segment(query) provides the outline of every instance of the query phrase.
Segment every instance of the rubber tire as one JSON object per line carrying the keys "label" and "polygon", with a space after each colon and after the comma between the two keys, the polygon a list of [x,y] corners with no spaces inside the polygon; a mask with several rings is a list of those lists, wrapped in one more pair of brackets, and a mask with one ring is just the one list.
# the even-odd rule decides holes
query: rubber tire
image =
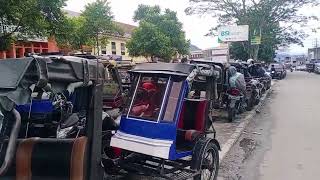
{"label": "rubber tire", "polygon": [[231,109],[230,107],[228,110],[228,122],[230,122],[230,123],[234,121],[237,113],[236,114],[236,109],[234,108]]}
{"label": "rubber tire", "polygon": [[272,81],[268,82],[267,87],[267,89],[268,91],[271,87],[271,82]]}
{"label": "rubber tire", "polygon": [[[207,144],[205,143],[201,146],[205,146],[207,147],[202,147],[201,149],[205,148],[205,150],[201,152],[195,152],[197,153],[193,155],[192,158],[196,158],[199,159],[200,157],[198,156],[202,156],[201,157],[201,161],[198,160],[193,162],[196,163],[192,165],[192,169],[195,169],[200,170],[203,158],[203,157],[209,149],[212,149],[214,153],[214,155],[213,159],[215,159],[215,174],[212,180],[217,180],[219,169],[219,149],[216,144],[211,141],[206,145]],[[201,177],[201,175],[198,175],[193,178],[195,180],[202,180]]]}

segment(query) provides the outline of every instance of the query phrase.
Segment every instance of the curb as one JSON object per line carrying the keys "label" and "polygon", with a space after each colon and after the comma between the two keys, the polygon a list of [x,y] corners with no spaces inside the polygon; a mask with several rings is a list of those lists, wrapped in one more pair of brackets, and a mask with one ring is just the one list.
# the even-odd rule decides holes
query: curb
{"label": "curb", "polygon": [[262,96],[258,105],[254,107],[254,109],[250,111],[250,113],[243,119],[241,123],[237,126],[235,131],[228,140],[227,142],[222,145],[221,151],[219,154],[219,162],[221,163],[223,160],[225,156],[226,156],[233,146],[237,141],[242,133],[249,123],[257,113],[257,110],[262,106],[266,99],[266,98],[272,90],[272,88],[276,82],[272,81],[272,84],[269,90],[267,90],[265,94]]}

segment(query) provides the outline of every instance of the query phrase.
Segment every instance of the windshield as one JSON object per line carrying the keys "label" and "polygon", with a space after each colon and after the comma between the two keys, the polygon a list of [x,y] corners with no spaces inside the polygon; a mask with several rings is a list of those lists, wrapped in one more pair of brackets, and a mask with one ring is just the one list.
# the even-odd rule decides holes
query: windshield
{"label": "windshield", "polygon": [[131,108],[130,108],[128,116],[133,117],[154,121],[157,121],[159,117],[160,109],[161,108],[165,93],[167,85],[169,78],[167,77],[161,77],[158,75],[149,75],[145,74],[147,75],[140,75],[137,85],[131,104]]}

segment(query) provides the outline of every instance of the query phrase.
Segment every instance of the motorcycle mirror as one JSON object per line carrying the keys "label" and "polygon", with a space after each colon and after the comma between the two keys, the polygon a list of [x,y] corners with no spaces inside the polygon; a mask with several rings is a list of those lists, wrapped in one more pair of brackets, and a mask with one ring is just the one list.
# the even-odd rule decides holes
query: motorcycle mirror
{"label": "motorcycle mirror", "polygon": [[74,113],[71,115],[65,120],[60,124],[61,129],[62,129],[73,126],[79,121],[79,118],[77,114],[75,113]]}

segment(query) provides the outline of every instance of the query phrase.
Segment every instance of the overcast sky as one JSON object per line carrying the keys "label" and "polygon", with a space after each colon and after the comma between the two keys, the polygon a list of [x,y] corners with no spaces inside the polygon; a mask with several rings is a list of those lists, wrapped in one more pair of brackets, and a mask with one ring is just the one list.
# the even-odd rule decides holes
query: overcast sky
{"label": "overcast sky", "polygon": [[[208,32],[208,30],[215,25],[216,21],[215,19],[209,16],[202,17],[196,16],[188,16],[184,14],[184,9],[189,6],[188,0],[109,0],[111,3],[112,11],[114,15],[116,21],[136,25],[132,19],[134,12],[137,8],[139,4],[158,5],[162,8],[168,8],[172,10],[177,12],[179,20],[183,23],[184,29],[186,33],[187,38],[191,40],[191,43],[203,49],[214,47],[218,45],[216,38],[212,37],[207,37],[203,36]],[[68,0],[66,9],[79,12],[83,10],[85,5],[85,4],[95,1],[93,0]],[[306,52],[306,48],[312,47],[313,42],[316,36],[316,35],[310,32],[310,37],[306,39],[305,44],[305,48],[295,46],[291,46],[290,51],[296,53]],[[317,9],[313,8],[306,8],[301,12],[313,15],[320,15],[320,8]],[[310,26],[315,26],[319,23],[314,23]],[[318,37],[320,38],[319,34],[318,32]]]}

